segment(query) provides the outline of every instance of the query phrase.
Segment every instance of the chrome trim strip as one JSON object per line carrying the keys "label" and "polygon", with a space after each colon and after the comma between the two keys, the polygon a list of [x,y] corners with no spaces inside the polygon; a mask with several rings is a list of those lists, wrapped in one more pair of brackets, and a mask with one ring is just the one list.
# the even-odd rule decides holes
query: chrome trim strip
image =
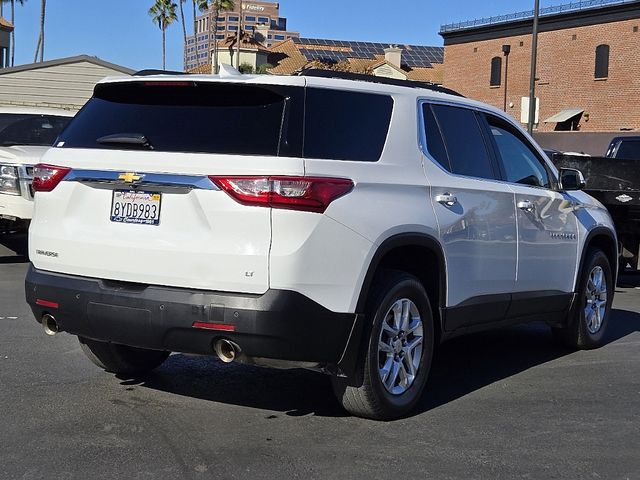
{"label": "chrome trim strip", "polygon": [[122,186],[135,187],[146,187],[150,186],[208,190],[220,190],[207,176],[201,175],[183,175],[135,172],[142,178],[133,182],[126,182],[118,178],[125,172],[121,171],[81,170],[74,169],[63,179],[66,181],[74,181],[84,183],[95,183]]}

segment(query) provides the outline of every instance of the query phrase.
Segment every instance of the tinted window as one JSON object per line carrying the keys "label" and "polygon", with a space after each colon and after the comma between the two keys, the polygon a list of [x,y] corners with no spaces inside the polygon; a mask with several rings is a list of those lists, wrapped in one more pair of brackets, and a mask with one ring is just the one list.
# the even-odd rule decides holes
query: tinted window
{"label": "tinted window", "polygon": [[307,90],[306,103],[304,157],[309,158],[366,161],[376,161],[380,158],[388,133],[393,105],[393,100],[389,96],[355,92],[311,88]]}
{"label": "tinted window", "polygon": [[617,152],[616,157],[621,159],[640,160],[640,141],[628,141],[622,140]]}
{"label": "tinted window", "polygon": [[451,171],[457,174],[474,177],[494,179],[495,175],[491,163],[475,112],[468,109],[439,105],[432,105],[433,110],[441,130],[451,165]]}
{"label": "tinted window", "polygon": [[389,126],[393,102],[388,96],[310,88],[306,90],[300,87],[257,86],[217,83],[180,81],[176,82],[129,82],[99,85],[91,99],[59,138],[63,148],[86,148],[141,149],[149,146],[98,142],[102,137],[127,134],[147,137],[148,144],[158,151],[302,157],[345,160],[378,161],[384,146]]}
{"label": "tinted window", "polygon": [[505,180],[512,183],[517,183],[532,186],[550,188],[549,175],[538,157],[515,130],[505,122],[489,117],[489,122],[492,135],[500,157],[506,176]]}
{"label": "tinted window", "polygon": [[501,57],[494,57],[491,61],[490,85],[491,86],[501,86],[502,61]]}
{"label": "tinted window", "polygon": [[18,114],[0,114],[0,146],[25,145],[50,146],[69,122],[72,117],[65,117],[50,115]]}
{"label": "tinted window", "polygon": [[[301,132],[282,128],[290,122],[293,126],[302,123],[302,102],[290,100],[296,92],[284,89],[206,83],[182,82],[129,82],[99,85],[93,97],[79,113],[60,138],[65,147],[92,148],[145,148],[141,146],[97,143],[99,138],[119,134],[135,134],[144,135],[155,150],[173,152],[232,153],[239,154],[300,156],[301,146]],[[290,118],[297,115],[294,121]]]}
{"label": "tinted window", "polygon": [[444,168],[450,171],[451,169],[445,146],[441,134],[439,127],[429,104],[424,104],[423,109],[425,129],[427,149],[432,157]]}
{"label": "tinted window", "polygon": [[596,47],[595,60],[595,78],[608,78],[610,46],[606,44],[603,44]]}

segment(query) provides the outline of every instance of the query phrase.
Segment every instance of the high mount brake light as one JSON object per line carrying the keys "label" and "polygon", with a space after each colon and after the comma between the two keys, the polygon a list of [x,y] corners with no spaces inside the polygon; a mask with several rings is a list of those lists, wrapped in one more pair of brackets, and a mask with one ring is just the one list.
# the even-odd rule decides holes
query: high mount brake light
{"label": "high mount brake light", "polygon": [[350,192],[354,185],[352,180],[339,178],[282,176],[270,176],[266,177],[252,176],[210,176],[211,181],[241,204],[252,206],[258,206],[323,213],[332,201]]}
{"label": "high mount brake light", "polygon": [[194,82],[182,81],[148,81],[143,83],[144,86],[168,87],[185,87],[194,86]]}
{"label": "high mount brake light", "polygon": [[33,176],[32,187],[35,192],[51,192],[64,178],[71,170],[71,168],[44,164],[36,164],[33,170]]}

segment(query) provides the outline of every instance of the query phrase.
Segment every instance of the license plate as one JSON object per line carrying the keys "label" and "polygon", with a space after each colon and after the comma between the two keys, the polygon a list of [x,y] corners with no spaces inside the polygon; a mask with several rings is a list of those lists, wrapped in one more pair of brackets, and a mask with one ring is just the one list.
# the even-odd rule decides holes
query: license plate
{"label": "license plate", "polygon": [[113,194],[110,219],[114,222],[150,225],[159,225],[161,201],[161,193],[154,192],[127,190],[115,190]]}

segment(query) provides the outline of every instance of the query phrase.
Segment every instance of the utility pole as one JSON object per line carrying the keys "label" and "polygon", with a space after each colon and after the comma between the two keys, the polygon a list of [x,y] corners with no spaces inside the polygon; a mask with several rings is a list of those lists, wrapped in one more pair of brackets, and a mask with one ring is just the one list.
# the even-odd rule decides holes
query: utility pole
{"label": "utility pole", "polygon": [[502,50],[505,58],[505,67],[504,90],[504,104],[503,109],[506,113],[507,109],[507,105],[508,85],[508,74],[509,56],[511,48],[512,47],[508,44],[502,46]]}
{"label": "utility pole", "polygon": [[538,31],[539,9],[539,0],[535,0],[533,24],[532,41],[531,69],[530,78],[529,112],[528,119],[528,132],[531,136],[533,132],[533,128],[535,121],[536,106],[535,88],[537,64]]}

